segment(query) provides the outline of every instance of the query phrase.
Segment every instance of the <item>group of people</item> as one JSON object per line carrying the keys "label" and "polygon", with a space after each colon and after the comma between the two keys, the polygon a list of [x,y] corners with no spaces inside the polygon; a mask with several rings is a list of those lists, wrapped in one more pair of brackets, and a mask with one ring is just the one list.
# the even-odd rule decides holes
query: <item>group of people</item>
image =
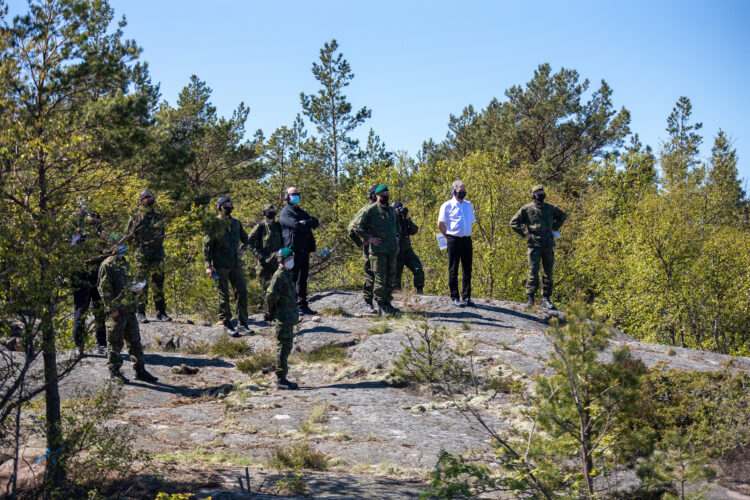
{"label": "group of people", "polygon": [[[206,275],[213,278],[218,293],[219,317],[228,335],[239,337],[241,333],[250,334],[247,306],[248,296],[242,258],[248,250],[255,260],[258,281],[265,294],[264,320],[275,323],[277,342],[276,376],[278,389],[296,389],[297,385],[287,379],[289,355],[292,349],[293,329],[302,314],[315,314],[308,305],[307,290],[311,253],[316,251],[314,232],[320,222],[300,207],[301,193],[296,187],[289,187],[284,194],[285,205],[278,215],[275,205],[267,203],[261,209],[263,219],[248,234],[240,221],[231,215],[234,207],[229,196],[219,197],[216,207],[219,216],[202,240]],[[76,344],[82,349],[85,344],[85,316],[90,304],[94,303],[96,339],[100,351],[106,349],[112,379],[127,381],[120,371],[122,361],[120,353],[126,340],[138,379],[153,382],[157,379],[145,370],[138,324],[150,321],[145,316],[149,289],[153,290],[157,321],[169,321],[163,291],[164,219],[154,208],[155,195],[146,189],[139,196],[139,210],[129,221],[124,237],[119,239],[116,252],[107,258],[105,251],[86,262],[85,270],[73,276],[75,309],[73,333]],[[411,271],[416,292],[423,293],[425,274],[420,260],[412,248],[411,239],[419,230],[402,201],[391,203],[388,185],[372,185],[368,192],[368,203],[358,211],[348,226],[349,236],[362,251],[364,275],[363,294],[366,310],[372,314],[391,315],[400,313],[393,303],[393,291],[401,286],[404,266]],[[567,217],[562,210],[546,202],[543,185],[532,187],[532,202],[522,207],[510,221],[511,228],[527,240],[529,274],[526,281],[527,305],[534,307],[541,269],[543,295],[541,307],[554,308],[552,301],[555,236]],[[473,251],[471,235],[475,218],[472,204],[467,199],[466,185],[457,179],[451,186],[451,198],[440,206],[438,228],[445,241],[448,258],[448,280],[451,298],[455,306],[472,307],[471,282]],[[83,206],[72,244],[78,244],[101,230],[101,218]],[[134,281],[131,277],[125,255],[128,243],[133,245]],[[233,325],[229,286],[234,294],[237,324]],[[460,292],[458,285],[459,266],[463,274]]]}

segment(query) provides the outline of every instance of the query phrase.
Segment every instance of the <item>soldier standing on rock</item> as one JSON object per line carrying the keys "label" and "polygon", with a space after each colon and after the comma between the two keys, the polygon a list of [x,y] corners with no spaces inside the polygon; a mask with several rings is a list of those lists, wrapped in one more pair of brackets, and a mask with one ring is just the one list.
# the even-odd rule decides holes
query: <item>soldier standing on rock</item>
{"label": "soldier standing on rock", "polygon": [[370,263],[369,252],[369,245],[363,242],[354,230],[353,225],[354,221],[358,219],[363,211],[370,207],[378,201],[375,195],[375,190],[378,186],[377,184],[370,187],[368,194],[368,204],[362,207],[357,213],[348,227],[349,235],[352,240],[357,246],[362,248],[363,256],[363,265],[365,276],[363,287],[363,296],[365,303],[365,312],[369,314],[378,314],[373,305],[374,293],[374,274]]}
{"label": "soldier standing on rock", "polygon": [[535,303],[535,294],[539,286],[539,273],[541,260],[543,293],[542,308],[555,309],[550,299],[553,288],[553,274],[555,237],[552,233],[558,231],[566,219],[566,215],[560,208],[544,202],[546,194],[542,185],[535,185],[532,189],[532,202],[522,207],[510,221],[510,226],[514,231],[527,240],[529,273],[526,283],[526,291],[528,296],[527,307],[533,307]]}
{"label": "soldier standing on rock", "polygon": [[397,314],[401,312],[392,305],[392,292],[395,284],[396,268],[396,260],[399,248],[398,239],[396,233],[396,215],[394,209],[389,204],[389,195],[388,186],[380,185],[374,190],[378,201],[358,213],[350,225],[352,229],[363,242],[369,246],[369,256],[371,267],[375,276],[374,291],[375,298],[378,304],[378,311],[380,315]]}
{"label": "soldier standing on rock", "polygon": [[299,321],[299,317],[295,284],[291,272],[294,266],[294,252],[288,248],[282,248],[277,254],[278,264],[277,269],[271,279],[266,297],[266,304],[268,315],[275,323],[277,342],[277,352],[275,372],[277,377],[277,389],[292,390],[298,389],[298,384],[287,380],[288,368],[288,358],[293,346],[294,327]]}
{"label": "soldier standing on rock", "polygon": [[[214,279],[218,290],[219,300],[219,317],[223,323],[226,333],[234,337],[239,337],[239,331],[246,333],[252,333],[248,325],[247,303],[248,299],[246,282],[241,259],[249,242],[249,238],[240,221],[230,216],[233,209],[231,199],[227,196],[222,196],[217,201],[218,219],[207,235],[203,237],[203,248],[206,274]],[[236,309],[238,321],[238,329],[234,328],[231,321],[232,315],[230,306],[229,287],[231,282],[236,300]]]}
{"label": "soldier standing on rock", "polygon": [[[257,224],[250,232],[248,246],[257,260],[256,266],[257,270],[257,279],[265,295],[269,284],[273,275],[278,268],[278,262],[275,253],[283,247],[281,224],[275,220],[276,214],[276,209],[273,204],[266,203],[262,209],[262,213],[264,220]],[[265,319],[269,320],[268,312],[266,310]]]}
{"label": "soldier standing on rock", "polygon": [[78,247],[89,245],[84,250],[84,261],[78,269],[74,272],[72,277],[74,308],[74,314],[72,336],[79,351],[83,353],[87,340],[86,316],[90,306],[93,306],[95,322],[96,342],[99,353],[105,353],[107,344],[105,323],[106,317],[97,287],[98,271],[101,264],[107,256],[103,247],[104,237],[101,218],[98,213],[89,210],[84,200],[79,202],[79,209],[74,218],[74,233],[71,239],[71,246]]}
{"label": "soldier standing on rock", "polygon": [[160,321],[172,321],[166,313],[166,305],[164,295],[164,275],[162,264],[165,257],[163,246],[165,235],[165,227],[162,215],[154,209],[155,198],[152,192],[148,189],[139,194],[139,201],[138,212],[131,217],[126,228],[126,232],[134,248],[134,262],[136,281],[146,280],[147,285],[137,303],[137,318],[140,323],[148,323],[146,316],[146,310],[149,288],[153,285],[154,302],[157,313],[155,318]]}
{"label": "soldier standing on rock", "polygon": [[396,230],[399,241],[399,250],[396,267],[395,288],[400,289],[402,285],[402,280],[403,270],[406,265],[413,274],[413,283],[417,293],[422,294],[425,281],[425,277],[421,261],[414,251],[411,244],[411,236],[417,234],[419,228],[411,219],[408,214],[408,210],[400,200],[392,204],[397,216]]}
{"label": "soldier standing on rock", "polygon": [[103,261],[98,271],[98,290],[104,303],[104,308],[107,315],[108,339],[108,364],[111,380],[122,383],[128,383],[128,379],[120,371],[122,364],[121,351],[126,341],[133,365],[137,380],[153,383],[159,380],[146,371],[138,323],[135,313],[137,300],[142,291],[134,291],[130,288],[133,284],[129,271],[129,265],[124,255],[128,248],[123,245],[118,245],[116,253]]}

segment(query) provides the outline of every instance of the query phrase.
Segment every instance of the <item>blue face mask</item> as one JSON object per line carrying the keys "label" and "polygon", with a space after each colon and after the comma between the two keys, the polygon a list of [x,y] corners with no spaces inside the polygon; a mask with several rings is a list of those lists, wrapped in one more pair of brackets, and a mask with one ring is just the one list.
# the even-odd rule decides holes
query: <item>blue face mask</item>
{"label": "blue face mask", "polygon": [[298,204],[300,200],[300,196],[291,196],[289,202],[294,205]]}
{"label": "blue face mask", "polygon": [[117,249],[117,253],[121,255],[126,253],[128,247],[123,245],[118,245]]}

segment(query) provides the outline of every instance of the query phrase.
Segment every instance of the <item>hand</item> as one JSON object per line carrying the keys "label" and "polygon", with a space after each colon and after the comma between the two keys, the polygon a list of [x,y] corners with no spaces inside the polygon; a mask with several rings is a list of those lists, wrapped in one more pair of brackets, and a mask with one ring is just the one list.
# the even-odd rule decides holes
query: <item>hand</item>
{"label": "hand", "polygon": [[527,233],[525,236],[526,240],[531,240],[533,237],[534,236],[530,233]]}
{"label": "hand", "polygon": [[212,267],[207,267],[206,270],[206,274],[208,277],[212,277],[212,275],[215,271],[216,270]]}
{"label": "hand", "polygon": [[119,314],[120,313],[116,310],[109,314],[109,317],[113,319],[117,317]]}
{"label": "hand", "polygon": [[304,220],[300,220],[299,223],[301,225],[306,225],[306,222],[308,221]]}
{"label": "hand", "polygon": [[379,246],[382,242],[383,241],[379,238],[375,237],[372,237],[368,240],[367,240],[366,244],[370,244],[372,245]]}

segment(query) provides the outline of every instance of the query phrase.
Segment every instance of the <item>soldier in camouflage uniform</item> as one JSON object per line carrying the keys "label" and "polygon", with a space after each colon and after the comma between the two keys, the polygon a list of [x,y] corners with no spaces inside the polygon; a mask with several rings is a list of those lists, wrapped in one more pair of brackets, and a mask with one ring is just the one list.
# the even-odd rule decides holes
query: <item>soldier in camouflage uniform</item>
{"label": "soldier in camouflage uniform", "polygon": [[360,239],[368,246],[370,263],[375,276],[374,291],[375,299],[378,304],[378,312],[382,315],[400,313],[391,303],[396,274],[396,260],[399,248],[396,232],[396,215],[394,209],[389,204],[389,193],[387,185],[379,185],[375,191],[378,201],[358,213],[350,226]]}
{"label": "soldier in camouflage uniform", "polygon": [[411,244],[411,236],[417,234],[419,228],[411,219],[408,213],[408,209],[404,207],[402,202],[398,201],[393,204],[397,217],[396,226],[396,230],[399,241],[399,252],[397,257],[395,285],[395,289],[401,289],[403,270],[405,266],[413,273],[413,282],[417,293],[422,294],[425,281],[425,277],[421,261],[414,251]]}
{"label": "soldier in camouflage uniform", "polygon": [[262,213],[265,219],[258,224],[250,231],[248,247],[253,253],[257,261],[256,265],[258,281],[263,291],[266,291],[271,278],[278,268],[278,261],[275,253],[283,247],[281,224],[275,220],[276,212],[274,205],[268,203],[263,206]]}
{"label": "soldier in camouflage uniform", "polygon": [[139,196],[139,203],[138,212],[131,217],[126,228],[126,233],[134,249],[134,273],[137,281],[146,280],[147,285],[137,303],[137,318],[140,323],[147,323],[146,311],[149,289],[153,290],[154,302],[157,313],[156,318],[160,321],[172,321],[166,313],[166,305],[164,295],[164,275],[162,264],[165,257],[163,246],[165,235],[165,227],[163,217],[154,207],[155,199],[153,193],[145,189]]}
{"label": "soldier in camouflage uniform", "polygon": [[[203,247],[206,274],[215,280],[219,296],[219,317],[222,321],[227,333],[235,337],[239,336],[238,330],[244,333],[252,333],[247,323],[248,319],[247,306],[248,296],[246,282],[241,259],[249,242],[249,238],[240,221],[230,216],[233,206],[228,196],[222,196],[217,203],[219,214],[218,219],[209,233],[204,236]],[[234,328],[231,322],[232,316],[230,305],[229,288],[230,282],[234,291],[238,324],[238,329]]]}
{"label": "soldier in camouflage uniform", "polygon": [[299,317],[295,284],[292,278],[291,271],[294,265],[294,252],[288,248],[283,248],[278,253],[278,264],[277,269],[272,277],[267,291],[266,300],[267,310],[270,317],[275,323],[277,342],[277,354],[275,371],[277,378],[277,388],[283,390],[298,389],[298,385],[287,380],[288,368],[288,357],[291,352],[293,344],[294,327],[299,321]]}
{"label": "soldier in camouflage uniform", "polygon": [[529,273],[526,283],[526,291],[528,296],[527,307],[533,307],[535,302],[535,294],[539,286],[539,273],[541,260],[543,294],[542,307],[554,310],[550,297],[553,290],[553,275],[555,238],[553,233],[559,230],[566,218],[566,214],[556,206],[544,202],[545,197],[544,186],[537,185],[532,188],[532,196],[533,202],[522,207],[510,221],[510,226],[514,231],[527,240]]}
{"label": "soldier in camouflage uniform", "polygon": [[132,281],[129,270],[129,265],[124,255],[127,247],[120,245],[115,254],[105,259],[100,266],[98,274],[98,289],[102,299],[107,316],[108,342],[108,364],[111,380],[127,384],[128,380],[120,371],[123,362],[120,352],[127,341],[128,349],[137,379],[152,383],[158,379],[146,371],[145,366],[138,322],[135,315],[137,298],[135,293],[130,288]]}
{"label": "soldier in camouflage uniform", "polygon": [[375,195],[375,190],[379,185],[374,185],[369,188],[368,197],[369,203],[360,209],[355,216],[352,222],[348,227],[349,235],[352,240],[357,246],[362,248],[363,256],[363,265],[365,276],[363,287],[363,296],[366,306],[365,311],[370,314],[376,314],[377,312],[373,305],[374,293],[373,293],[375,277],[370,264],[369,253],[369,245],[365,244],[353,229],[352,223],[360,217],[360,213],[370,207],[378,201]]}

